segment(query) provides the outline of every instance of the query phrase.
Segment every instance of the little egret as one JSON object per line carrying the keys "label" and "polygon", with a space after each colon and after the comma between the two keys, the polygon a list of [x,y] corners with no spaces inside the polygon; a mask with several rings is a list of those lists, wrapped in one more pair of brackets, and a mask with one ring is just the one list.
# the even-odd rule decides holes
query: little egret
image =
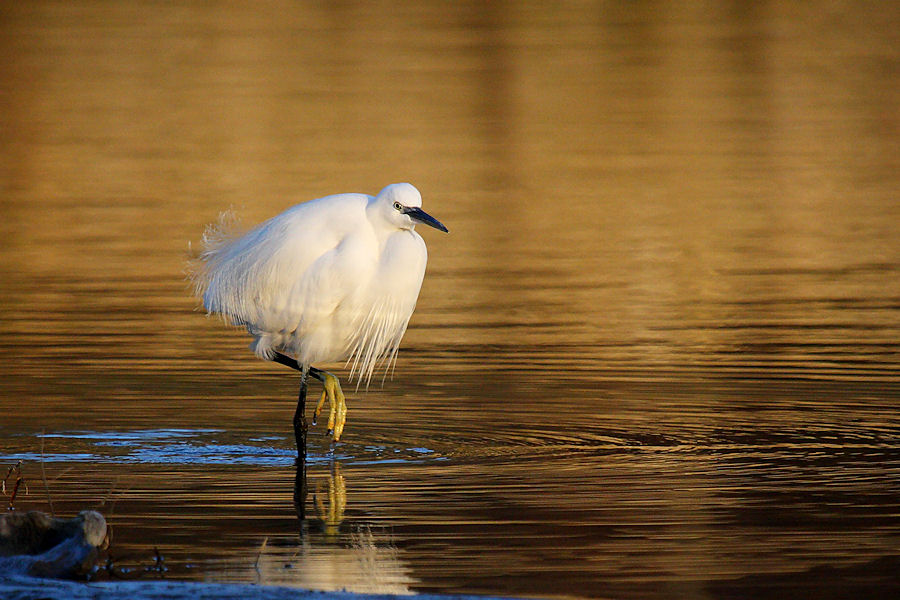
{"label": "little egret", "polygon": [[354,193],[337,194],[298,204],[239,237],[230,237],[223,227],[211,226],[203,236],[204,247],[192,276],[196,290],[208,312],[218,314],[234,325],[244,326],[253,338],[251,349],[261,358],[278,362],[300,371],[301,381],[294,427],[299,450],[305,438],[304,410],[308,375],[322,382],[324,390],[314,412],[314,425],[327,398],[330,406],[328,429],[335,442],[340,439],[346,419],[346,402],[337,376],[314,367],[313,363],[344,361],[351,365],[350,378],[368,384],[378,364],[388,369],[395,360],[399,345],[417,301],[426,268],[427,252],[423,238],[414,230],[418,222],[448,232],[446,227],[422,210],[421,193],[408,182],[385,186],[376,196]]}

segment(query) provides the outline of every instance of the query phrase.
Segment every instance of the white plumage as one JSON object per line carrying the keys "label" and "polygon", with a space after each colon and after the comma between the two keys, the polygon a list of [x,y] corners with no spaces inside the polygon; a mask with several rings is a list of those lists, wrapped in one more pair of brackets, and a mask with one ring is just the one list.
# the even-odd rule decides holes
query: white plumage
{"label": "white plumage", "polygon": [[421,210],[421,197],[417,189],[406,182],[387,186],[375,197],[362,194],[338,194],[298,204],[241,236],[233,239],[220,227],[210,227],[204,236],[204,248],[192,279],[207,311],[220,314],[233,324],[244,326],[253,337],[252,349],[261,358],[271,359],[276,351],[293,355],[300,365],[347,360],[352,365],[351,377],[368,384],[377,365],[391,366],[416,304],[428,259],[424,240],[414,231],[415,223],[425,223],[446,232],[445,227]]}

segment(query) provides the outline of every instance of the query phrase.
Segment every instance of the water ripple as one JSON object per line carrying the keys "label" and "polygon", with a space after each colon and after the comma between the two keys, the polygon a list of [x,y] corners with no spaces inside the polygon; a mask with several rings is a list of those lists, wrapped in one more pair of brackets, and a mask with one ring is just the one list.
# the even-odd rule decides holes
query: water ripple
{"label": "water ripple", "polygon": [[[0,454],[0,462],[19,461],[128,463],[183,465],[249,465],[276,467],[293,466],[297,455],[294,446],[274,446],[256,442],[284,441],[284,437],[274,436],[257,437],[231,443],[218,439],[229,435],[222,429],[149,429],[122,431],[77,431],[42,434],[37,437],[71,440],[68,446],[83,448],[83,452],[55,452],[14,451]],[[334,448],[329,448],[316,452],[313,446],[306,459],[310,463],[338,460],[360,464],[403,463],[443,458],[430,449],[422,447],[395,447],[384,445],[371,445],[363,446],[342,444]]]}

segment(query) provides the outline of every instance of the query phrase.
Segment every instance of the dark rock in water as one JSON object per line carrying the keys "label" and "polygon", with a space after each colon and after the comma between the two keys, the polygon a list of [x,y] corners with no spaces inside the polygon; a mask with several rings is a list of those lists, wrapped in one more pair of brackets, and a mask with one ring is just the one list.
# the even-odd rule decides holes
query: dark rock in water
{"label": "dark rock in water", "polygon": [[82,576],[94,565],[98,551],[107,544],[107,525],[102,515],[94,511],[83,511],[71,519],[57,519],[43,512],[31,511],[26,513],[12,512],[0,515],[0,575],[22,574],[40,577],[69,578]]}

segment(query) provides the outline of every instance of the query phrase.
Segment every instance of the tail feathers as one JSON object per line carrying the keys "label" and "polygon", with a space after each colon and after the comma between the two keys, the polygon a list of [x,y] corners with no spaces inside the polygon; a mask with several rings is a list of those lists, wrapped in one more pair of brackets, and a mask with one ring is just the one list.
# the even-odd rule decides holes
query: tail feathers
{"label": "tail feathers", "polygon": [[240,232],[239,222],[234,211],[230,209],[221,213],[216,222],[209,224],[206,228],[201,239],[201,252],[190,257],[188,264],[188,277],[193,286],[194,296],[203,299],[204,307],[209,312],[223,312],[216,298],[214,282],[218,268],[223,262],[228,253],[228,248],[237,237]]}
{"label": "tail feathers", "polygon": [[258,313],[260,298],[265,299],[265,283],[271,281],[277,264],[277,252],[273,251],[272,243],[266,242],[264,224],[243,235],[234,214],[231,210],[221,214],[217,222],[208,226],[202,238],[203,250],[193,263],[190,275],[195,294],[203,299],[204,308],[210,313],[218,313],[228,322],[237,325],[258,322],[261,317]]}

